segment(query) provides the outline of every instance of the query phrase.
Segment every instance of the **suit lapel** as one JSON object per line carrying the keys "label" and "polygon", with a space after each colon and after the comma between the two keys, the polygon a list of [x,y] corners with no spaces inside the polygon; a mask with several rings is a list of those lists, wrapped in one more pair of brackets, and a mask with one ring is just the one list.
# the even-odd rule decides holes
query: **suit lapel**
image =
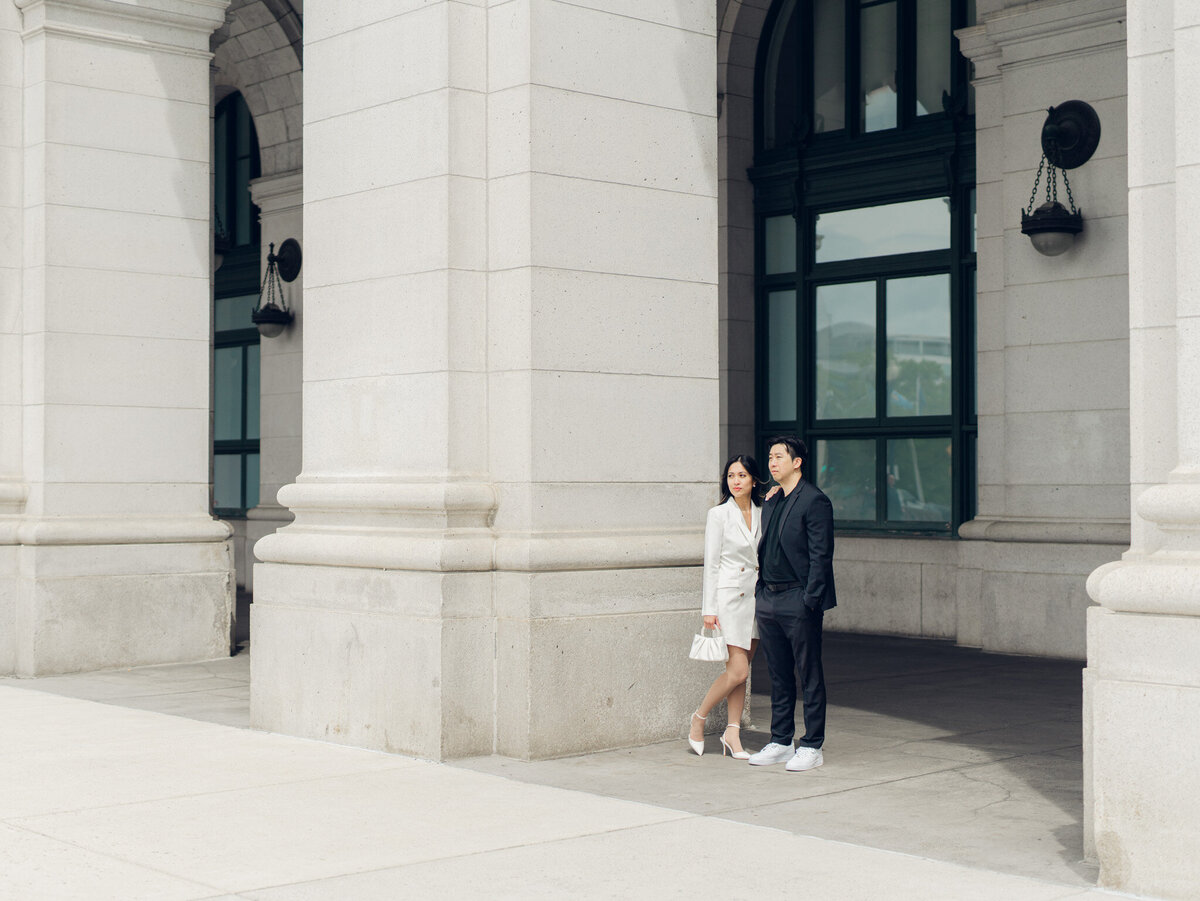
{"label": "suit lapel", "polygon": [[786,526],[787,519],[795,506],[798,499],[805,489],[805,482],[801,480],[796,487],[786,499],[779,510],[778,515],[782,517],[779,526],[780,535]]}

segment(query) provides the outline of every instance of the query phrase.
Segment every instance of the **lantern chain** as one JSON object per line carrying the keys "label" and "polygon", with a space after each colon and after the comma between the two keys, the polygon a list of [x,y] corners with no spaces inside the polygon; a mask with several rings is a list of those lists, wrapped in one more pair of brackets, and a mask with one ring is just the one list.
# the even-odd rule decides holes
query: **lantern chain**
{"label": "lantern chain", "polygon": [[1038,189],[1046,162],[1045,154],[1043,154],[1039,165],[1031,193],[1029,204],[1026,212],[1031,215],[1033,211],[1037,196]]}

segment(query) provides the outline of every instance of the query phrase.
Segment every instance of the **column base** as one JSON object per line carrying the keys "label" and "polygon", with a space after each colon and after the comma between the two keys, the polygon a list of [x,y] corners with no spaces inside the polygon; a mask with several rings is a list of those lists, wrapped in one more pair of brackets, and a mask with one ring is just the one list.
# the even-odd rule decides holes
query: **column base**
{"label": "column base", "polygon": [[256,595],[252,606],[251,719],[255,728],[436,760],[493,753],[493,621],[491,615],[491,573],[414,571],[261,563],[255,566]]}
{"label": "column base", "polygon": [[233,560],[229,542],[223,538],[216,542],[131,544],[9,545],[0,547],[0,567],[12,577],[0,579],[10,589],[0,592],[0,638],[0,673],[32,677],[103,669],[212,659],[228,655],[234,610]]}
{"label": "column base", "polygon": [[1200,617],[1156,615],[1093,608],[1089,613],[1088,710],[1084,713],[1091,737],[1090,766],[1093,807],[1090,825],[1100,869],[1099,885],[1141,895],[1175,899],[1194,898],[1200,875],[1200,780],[1196,749],[1200,746],[1200,673],[1194,662],[1200,658]]}
{"label": "column base", "polygon": [[496,573],[497,653],[497,753],[519,759],[542,759],[681,738],[688,727],[687,714],[696,709],[712,680],[722,671],[722,664],[693,662],[686,657],[699,623],[700,571],[694,566],[613,570]]}

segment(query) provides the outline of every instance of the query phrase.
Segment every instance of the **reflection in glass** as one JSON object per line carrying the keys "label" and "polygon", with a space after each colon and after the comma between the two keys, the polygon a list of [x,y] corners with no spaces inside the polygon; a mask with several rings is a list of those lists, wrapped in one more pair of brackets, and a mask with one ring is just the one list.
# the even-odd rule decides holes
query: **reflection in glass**
{"label": "reflection in glass", "polygon": [[816,294],[816,419],[841,419],[875,417],[876,331],[876,287],[874,282],[818,286]]}
{"label": "reflection in glass", "polygon": [[977,235],[977,201],[976,188],[972,187],[969,193],[970,219],[970,252],[975,253],[977,249],[976,247]]}
{"label": "reflection in glass", "polygon": [[260,455],[256,453],[246,454],[246,489],[245,510],[257,506],[259,501]]}
{"label": "reflection in glass", "polygon": [[844,59],[845,31],[845,0],[814,0],[813,85],[814,129],[818,133],[845,129],[845,82]]}
{"label": "reflection in glass", "polygon": [[242,455],[237,453],[215,455],[213,459],[213,507],[219,509],[242,509]]}
{"label": "reflection in glass", "polygon": [[887,520],[895,522],[924,522],[949,527],[952,500],[951,483],[951,439],[947,437],[917,439],[913,438],[895,439],[887,441]]}
{"label": "reflection in glass", "polygon": [[942,112],[942,94],[951,92],[951,0],[917,0],[916,112],[918,116]]}
{"label": "reflection in glass", "polygon": [[796,270],[796,223],[794,217],[790,214],[782,216],[774,216],[764,220],[765,255],[765,274],[789,273]]}
{"label": "reflection in glass", "polygon": [[772,421],[790,422],[796,420],[797,402],[797,333],[796,290],[772,291],[768,296],[768,418]]}
{"label": "reflection in glass", "polygon": [[830,499],[833,506],[835,521],[876,521],[876,483],[875,466],[876,444],[874,440],[817,440],[816,445],[816,466],[811,478]]}
{"label": "reflection in glass", "polygon": [[948,197],[941,197],[819,214],[816,221],[816,259],[818,263],[894,254],[944,249],[950,246],[951,220]]}
{"label": "reflection in glass", "polygon": [[948,274],[888,280],[886,287],[887,371],[887,416],[910,416],[950,415],[951,405],[950,278]]}
{"label": "reflection in glass", "polygon": [[215,440],[242,439],[242,347],[217,348],[214,353],[214,436]]}
{"label": "reflection in glass", "polygon": [[767,112],[764,124],[764,146],[768,149],[792,143],[796,128],[798,55],[795,51],[800,17],[795,14],[796,0],[786,0],[780,11],[768,51],[764,92],[764,108]]}
{"label": "reflection in glass", "polygon": [[219,298],[215,300],[215,313],[214,330],[218,332],[227,330],[255,328],[251,315],[258,301],[257,294]]}
{"label": "reflection in glass", "polygon": [[246,420],[245,439],[255,440],[260,437],[260,344],[246,345]]}
{"label": "reflection in glass", "polygon": [[891,2],[861,8],[861,51],[860,124],[864,131],[869,132],[897,127],[897,99],[896,2]]}

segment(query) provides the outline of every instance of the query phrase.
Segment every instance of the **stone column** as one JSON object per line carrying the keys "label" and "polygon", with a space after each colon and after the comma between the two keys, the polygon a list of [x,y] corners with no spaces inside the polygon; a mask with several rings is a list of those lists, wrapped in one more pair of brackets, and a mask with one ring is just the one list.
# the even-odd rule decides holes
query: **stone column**
{"label": "stone column", "polygon": [[716,498],[717,398],[715,41],[712,9],[681,12],[625,3],[403,3],[384,12],[323,0],[306,7],[305,194],[304,470],[279,496],[297,520],[257,544],[252,717],[263,728],[439,758],[481,753],[545,756],[678,735],[710,672],[685,660],[689,632],[697,622],[703,515]]}
{"label": "stone column", "polygon": [[[0,525],[8,600],[0,599],[11,647],[0,655],[5,671],[30,675],[215,657],[228,653],[233,590],[227,527],[208,515],[210,310],[208,40],[226,4],[199,0],[161,0],[152,6],[116,1],[18,0],[20,41],[4,33],[3,84],[19,84],[23,195],[19,233],[23,249],[19,281],[6,270],[2,320],[8,333],[20,335],[23,373],[18,388],[6,387],[2,477],[0,501],[7,513]],[[21,410],[20,467],[14,471],[8,426],[15,406]],[[16,25],[9,7],[0,23]]]}
{"label": "stone column", "polygon": [[[958,32],[963,52],[976,66],[978,504],[976,518],[962,525],[957,613],[959,642],[1010,652],[1078,657],[1085,656],[1086,574],[1123,551],[1128,539],[1127,428],[1127,225],[1125,119],[1125,0],[1080,0],[1016,4],[980,0],[978,26]],[[1068,174],[1086,225],[1071,251],[1049,258],[1036,252],[1020,229],[1020,210],[1028,205],[1041,155],[1040,135],[1048,107],[1075,98],[1092,104],[1102,123],[1101,141],[1092,159]]]}
{"label": "stone column", "polygon": [[486,10],[460,1],[359,4],[318,0],[305,8],[304,197],[303,472],[277,494],[296,521],[258,542],[252,626],[252,720],[260,728],[434,758],[491,752],[493,744],[492,536],[488,527],[497,499],[487,476],[486,379]]}
{"label": "stone column", "polygon": [[[292,521],[292,513],[278,502],[277,495],[281,488],[295,481],[301,469],[301,404],[304,267],[292,283],[282,283],[286,302],[295,316],[293,323],[278,337],[262,339],[260,350],[260,480],[258,505],[247,512],[246,537],[248,550],[264,536]],[[303,245],[302,172],[259,178],[251,184],[252,200],[260,209],[263,256],[262,268],[264,277],[271,242],[278,249],[285,239],[294,238]],[[252,561],[247,562],[245,590],[253,592]]]}
{"label": "stone column", "polygon": [[1196,239],[1200,232],[1200,126],[1190,114],[1200,100],[1200,88],[1193,74],[1200,61],[1200,8],[1188,1],[1129,4],[1130,347],[1133,542],[1123,559],[1097,569],[1087,582],[1090,595],[1103,606],[1089,611],[1085,706],[1086,773],[1090,843],[1101,865],[1101,885],[1163,898],[1193,898],[1200,881],[1200,777],[1195,750],[1200,740],[1200,507],[1200,258]]}
{"label": "stone column", "polygon": [[699,622],[698,571],[705,509],[717,501],[719,407],[715,8],[710,4],[516,1],[489,4],[489,236],[488,329],[490,468],[501,498],[496,518],[497,749],[508,756],[544,757],[678,736],[714,671],[685,660],[686,645]]}

